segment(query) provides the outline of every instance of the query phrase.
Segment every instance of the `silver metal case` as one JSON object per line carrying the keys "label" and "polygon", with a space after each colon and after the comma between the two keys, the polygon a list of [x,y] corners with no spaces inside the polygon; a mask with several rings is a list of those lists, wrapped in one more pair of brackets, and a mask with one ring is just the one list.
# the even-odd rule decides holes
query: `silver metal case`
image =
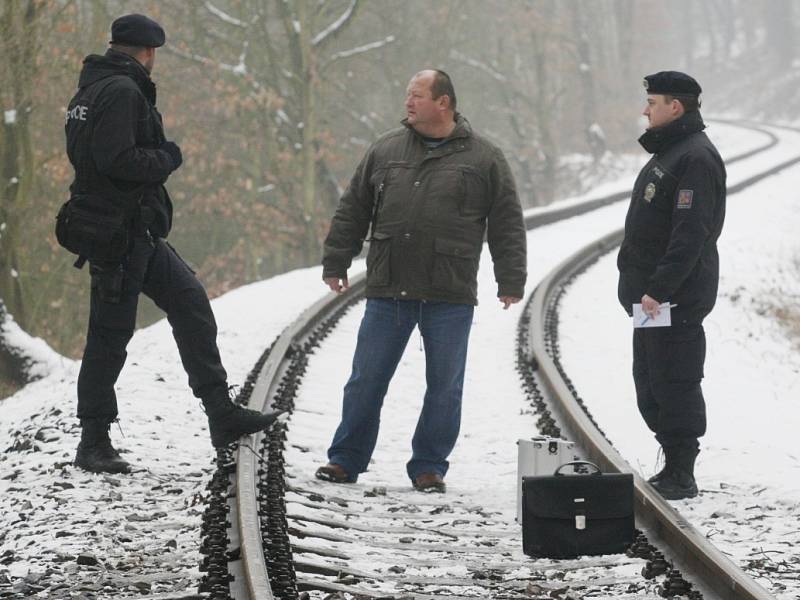
{"label": "silver metal case", "polygon": [[522,524],[522,477],[552,475],[557,468],[563,464],[580,459],[575,452],[575,443],[567,440],[542,436],[538,436],[530,439],[518,439],[518,460],[516,521]]}

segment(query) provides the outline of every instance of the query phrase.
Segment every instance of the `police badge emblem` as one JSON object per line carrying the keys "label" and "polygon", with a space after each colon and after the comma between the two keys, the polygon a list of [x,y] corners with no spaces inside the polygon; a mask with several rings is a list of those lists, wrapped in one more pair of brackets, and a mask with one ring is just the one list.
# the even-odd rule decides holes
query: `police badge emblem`
{"label": "police badge emblem", "polygon": [[651,182],[652,183],[648,183],[644,191],[644,200],[649,203],[654,196],[656,192],[656,188],[655,184]]}

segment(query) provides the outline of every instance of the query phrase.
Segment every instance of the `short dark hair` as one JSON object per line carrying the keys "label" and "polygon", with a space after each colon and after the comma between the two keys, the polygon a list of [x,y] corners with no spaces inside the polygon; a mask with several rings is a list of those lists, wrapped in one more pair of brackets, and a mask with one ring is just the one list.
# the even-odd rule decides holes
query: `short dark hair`
{"label": "short dark hair", "polygon": [[454,111],[456,110],[457,102],[455,91],[450,76],[444,71],[437,69],[433,69],[434,73],[434,78],[431,87],[432,98],[435,100],[443,95],[447,95],[450,100],[450,108]]}
{"label": "short dark hair", "polygon": [[111,49],[128,55],[134,57],[139,55],[144,52],[148,48],[141,46],[133,46],[112,42],[109,45]]}
{"label": "short dark hair", "polygon": [[682,105],[686,113],[699,111],[701,104],[698,96],[692,95],[681,95],[673,94],[671,95],[665,95],[665,102],[668,103],[674,99],[679,101]]}

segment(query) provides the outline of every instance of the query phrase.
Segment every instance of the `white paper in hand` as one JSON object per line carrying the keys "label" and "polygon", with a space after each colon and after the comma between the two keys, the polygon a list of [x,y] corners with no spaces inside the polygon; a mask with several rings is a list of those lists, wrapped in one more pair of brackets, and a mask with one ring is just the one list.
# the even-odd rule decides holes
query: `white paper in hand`
{"label": "white paper in hand", "polygon": [[633,328],[661,327],[666,327],[671,326],[671,309],[672,305],[663,302],[660,306],[660,313],[655,317],[650,317],[645,314],[642,309],[642,305],[640,304],[633,304]]}

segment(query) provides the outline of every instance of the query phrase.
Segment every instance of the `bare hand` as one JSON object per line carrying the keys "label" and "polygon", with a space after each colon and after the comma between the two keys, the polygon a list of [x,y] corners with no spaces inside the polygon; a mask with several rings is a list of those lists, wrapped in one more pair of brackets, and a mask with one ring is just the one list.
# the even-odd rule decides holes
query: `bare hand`
{"label": "bare hand", "polygon": [[342,293],[349,288],[347,276],[341,278],[337,277],[324,277],[323,280],[326,285],[334,292],[338,294]]}
{"label": "bare hand", "polygon": [[655,318],[660,312],[660,302],[646,294],[641,298],[642,310],[647,316],[651,318]]}
{"label": "bare hand", "polygon": [[521,301],[521,298],[514,297],[510,296],[499,296],[499,301],[504,305],[502,309],[507,310],[511,304],[515,304]]}

